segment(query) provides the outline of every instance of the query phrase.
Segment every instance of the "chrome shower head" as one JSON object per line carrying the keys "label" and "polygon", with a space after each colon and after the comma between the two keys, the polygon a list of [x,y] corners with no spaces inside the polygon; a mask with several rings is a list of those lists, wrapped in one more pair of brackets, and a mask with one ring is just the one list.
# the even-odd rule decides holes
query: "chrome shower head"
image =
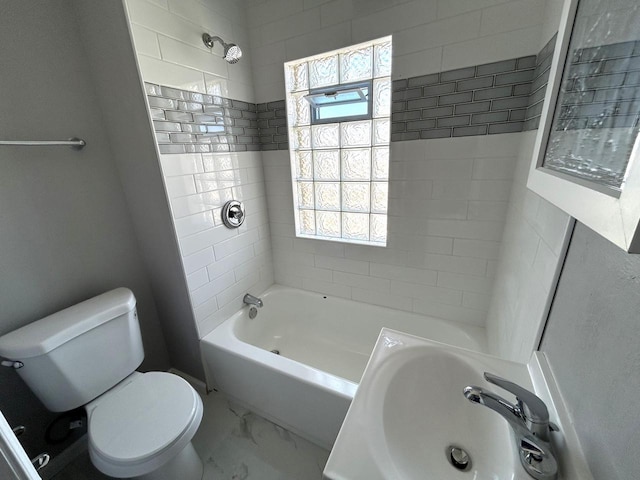
{"label": "chrome shower head", "polygon": [[238,62],[242,56],[242,52],[239,46],[235,44],[225,44],[224,46],[225,50],[223,58],[230,64],[234,64]]}
{"label": "chrome shower head", "polygon": [[233,64],[237,63],[242,56],[242,52],[239,46],[232,43],[228,44],[221,39],[220,37],[216,36],[212,36],[206,33],[203,33],[202,38],[205,45],[209,48],[213,48],[216,41],[220,42],[224,48],[224,53],[223,57],[228,63]]}

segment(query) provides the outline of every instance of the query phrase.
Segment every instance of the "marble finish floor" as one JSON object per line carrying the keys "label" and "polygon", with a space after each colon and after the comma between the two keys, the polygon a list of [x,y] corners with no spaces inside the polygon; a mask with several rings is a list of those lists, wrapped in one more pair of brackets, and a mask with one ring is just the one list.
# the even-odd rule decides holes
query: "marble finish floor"
{"label": "marble finish floor", "polygon": [[[194,447],[203,461],[204,467],[203,480],[321,480],[323,469],[329,455],[328,451],[294,434],[231,402],[221,393],[213,392],[203,398],[204,414],[200,427],[193,440]],[[54,477],[53,480],[96,480],[109,479],[94,468],[85,452]]]}

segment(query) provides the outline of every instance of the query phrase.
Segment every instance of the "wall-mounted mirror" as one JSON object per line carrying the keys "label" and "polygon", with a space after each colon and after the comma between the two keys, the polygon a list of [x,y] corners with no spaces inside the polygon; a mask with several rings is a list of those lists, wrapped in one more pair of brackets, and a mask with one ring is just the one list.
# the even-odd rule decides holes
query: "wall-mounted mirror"
{"label": "wall-mounted mirror", "polygon": [[640,4],[635,0],[566,0],[544,110],[528,181],[528,187],[617,245],[631,253],[640,253],[640,168],[637,157],[640,153],[638,138],[640,111]]}

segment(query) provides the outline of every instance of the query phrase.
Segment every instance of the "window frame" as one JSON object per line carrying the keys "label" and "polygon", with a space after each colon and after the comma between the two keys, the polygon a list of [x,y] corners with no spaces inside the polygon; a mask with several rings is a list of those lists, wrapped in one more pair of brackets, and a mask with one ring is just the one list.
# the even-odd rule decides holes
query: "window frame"
{"label": "window frame", "polygon": [[[348,122],[363,120],[369,120],[373,118],[373,79],[363,81],[355,82],[349,84],[335,85],[317,88],[309,91],[309,94],[304,97],[310,105],[310,124],[313,125]],[[319,105],[313,100],[317,97],[323,97],[332,96],[331,94],[338,94],[342,92],[350,92],[352,91],[360,91],[361,96],[365,96],[367,107],[367,113],[363,115],[353,115],[329,118],[325,119],[318,118],[319,109],[331,105],[346,105],[354,103],[365,103],[361,100],[357,100],[338,102],[331,104],[325,104]],[[362,91],[366,86],[368,94],[364,95]]]}
{"label": "window frame", "polygon": [[[360,182],[344,182],[342,168],[343,154],[353,149],[368,149],[371,161],[371,178],[365,182],[371,188],[377,180],[389,186],[388,170],[390,145],[392,72],[392,37],[388,36],[359,44],[284,63],[289,151],[294,213],[295,237],[300,238],[385,248],[388,244],[388,191],[383,199],[376,193],[374,209],[371,191],[366,211],[343,202],[342,192],[344,184]],[[338,116],[325,120],[317,118],[312,122],[312,109],[307,95],[349,90],[364,84],[369,91],[367,97],[367,115]],[[339,207],[333,208],[335,196],[319,201],[318,186],[322,183],[316,173],[315,152],[337,150],[340,156],[338,185],[340,189]],[[361,56],[360,61],[372,61],[370,72],[343,74],[344,67],[353,68],[351,56]],[[301,194],[300,187],[308,182],[312,189]],[[316,131],[331,126],[337,127],[338,131]],[[369,219],[359,218],[355,214],[365,214]],[[328,168],[333,172],[334,165],[323,165]],[[344,78],[349,78],[349,82],[341,83]],[[335,218],[330,218],[325,213],[331,213]],[[370,134],[369,141],[364,140]]]}

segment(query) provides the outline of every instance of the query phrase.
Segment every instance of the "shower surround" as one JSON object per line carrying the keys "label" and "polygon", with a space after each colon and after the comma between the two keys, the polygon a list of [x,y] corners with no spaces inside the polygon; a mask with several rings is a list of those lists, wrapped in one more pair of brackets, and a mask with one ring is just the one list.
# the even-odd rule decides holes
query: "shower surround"
{"label": "shower surround", "polygon": [[[273,282],[332,295],[484,327],[495,302],[494,285],[499,268],[504,227],[510,209],[513,180],[526,131],[537,127],[554,41],[557,1],[492,1],[481,7],[472,3],[407,1],[390,8],[377,2],[365,10],[349,7],[354,2],[284,3],[273,0],[238,2],[213,1],[190,2],[127,0],[140,65],[152,106],[164,174],[201,338],[241,307],[241,290],[258,292]],[[393,33],[393,63],[394,97],[392,127],[388,245],[385,249],[295,238],[286,121],[283,63]],[[218,211],[226,199],[245,191],[250,195],[248,210],[253,219],[235,238],[218,225]],[[203,46],[200,35],[205,31],[242,46],[245,56],[232,66]],[[544,249],[544,232],[538,229],[531,262],[557,262],[553,249]],[[499,331],[489,331],[490,338],[504,335]]]}

